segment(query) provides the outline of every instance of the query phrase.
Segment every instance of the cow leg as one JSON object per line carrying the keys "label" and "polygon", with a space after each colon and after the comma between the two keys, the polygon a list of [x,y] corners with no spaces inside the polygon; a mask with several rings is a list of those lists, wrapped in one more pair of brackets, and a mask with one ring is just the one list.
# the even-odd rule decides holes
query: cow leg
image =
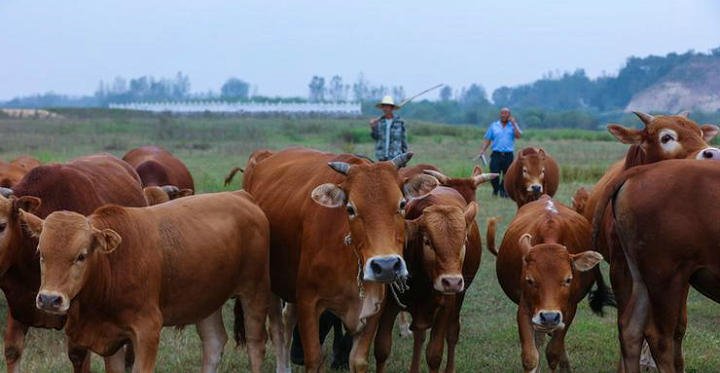
{"label": "cow leg", "polygon": [[364,373],[368,371],[369,364],[368,359],[369,351],[372,341],[375,337],[382,312],[382,310],[379,312],[373,315],[368,318],[365,325],[353,338],[353,344],[350,355],[350,373]]}
{"label": "cow leg", "polygon": [[126,351],[128,348],[128,346],[123,346],[116,352],[110,356],[104,357],[104,364],[106,373],[125,373],[126,367]]}
{"label": "cow leg", "polygon": [[251,367],[251,371],[257,373],[261,372],[263,362],[265,354],[265,349],[267,337],[265,323],[268,316],[268,294],[259,291],[251,296],[241,296],[240,300],[244,311],[244,323],[245,327],[247,348]]}
{"label": "cow leg", "polygon": [[536,333],[532,326],[530,318],[522,306],[519,306],[516,318],[517,322],[521,345],[521,359],[524,371],[534,373],[537,371],[539,364],[539,352],[536,346]]}
{"label": "cow leg", "polygon": [[552,336],[546,349],[546,358],[551,372],[556,372],[569,373],[571,370],[569,359],[565,346],[565,337],[570,327],[575,315],[576,309],[576,305],[569,307],[568,313],[564,315],[565,321],[565,327],[552,333]]}
{"label": "cow leg", "polygon": [[429,372],[434,373],[439,372],[443,356],[445,339],[447,332],[449,311],[448,307],[442,307],[437,313],[434,319],[433,325],[431,329],[430,338],[426,350],[426,361],[429,367]]}
{"label": "cow leg", "polygon": [[133,366],[132,373],[149,373],[153,372],[155,368],[161,329],[162,327],[162,317],[158,310],[146,319],[131,326],[131,340],[135,355],[135,360]]}
{"label": "cow leg", "polygon": [[394,324],[399,310],[394,304],[394,302],[387,302],[381,314],[377,332],[376,334],[374,348],[374,354],[376,362],[376,369],[378,373],[382,373],[386,372],[386,364],[392,348],[392,337]]}
{"label": "cow leg", "polygon": [[640,358],[645,326],[648,317],[649,309],[648,291],[644,283],[633,280],[631,295],[628,300],[618,319],[619,336],[623,361],[623,368],[625,373],[636,373],[640,372]]}
{"label": "cow leg", "polygon": [[21,323],[13,318],[12,317],[9,311],[7,313],[7,322],[4,337],[4,355],[6,360],[7,370],[8,373],[19,373],[22,354],[25,346],[25,337],[28,330],[28,326]]}
{"label": "cow leg", "polygon": [[420,372],[420,364],[422,353],[422,348],[424,344],[426,336],[426,329],[416,329],[412,329],[414,342],[413,347],[413,353],[411,362],[410,373],[416,373]]}
{"label": "cow leg", "polygon": [[677,372],[684,372],[684,356],[682,346],[683,341],[687,326],[687,300],[681,302],[681,308],[678,323],[677,323],[674,335],[674,342],[675,368]]}
{"label": "cow leg", "polygon": [[292,363],[295,363],[295,358],[294,356],[295,352],[293,352],[292,347],[295,338],[300,338],[299,334],[299,330],[296,330],[297,322],[297,308],[296,304],[290,303],[285,303],[282,311],[283,323],[283,336],[287,351],[289,351]]}
{"label": "cow leg", "polygon": [[215,373],[222,357],[223,351],[228,338],[223,322],[221,308],[211,315],[196,324],[197,332],[202,342],[203,350],[203,358],[202,373]]}
{"label": "cow leg", "polygon": [[448,353],[445,372],[448,373],[455,373],[455,360],[456,346],[459,340],[460,324],[460,311],[464,298],[464,294],[457,294],[452,310],[449,315],[448,326],[446,338],[448,346],[447,349]]}
{"label": "cow leg", "polygon": [[303,295],[297,294],[300,301],[297,305],[298,326],[304,353],[304,361],[306,372],[317,372],[321,371],[323,363],[319,332],[319,316],[322,311],[317,308],[317,300],[308,295]]}
{"label": "cow leg", "polygon": [[398,325],[399,323],[400,332],[400,336],[403,337],[409,337],[412,335],[412,331],[410,330],[410,326],[411,318],[410,313],[405,311],[401,311],[399,314]]}
{"label": "cow leg", "polygon": [[67,342],[67,351],[68,357],[72,364],[74,373],[90,373],[90,355],[89,351],[85,348],[77,346],[68,339]]}
{"label": "cow leg", "polygon": [[674,344],[678,324],[682,316],[684,308],[681,304],[686,303],[689,287],[686,276],[677,276],[666,282],[667,277],[647,284],[654,289],[664,289],[662,294],[650,293],[651,317],[646,329],[646,333],[649,346],[660,372],[672,372],[676,371],[675,357],[676,351]]}
{"label": "cow leg", "polygon": [[287,373],[291,372],[289,352],[289,346],[286,341],[285,329],[283,321],[281,299],[277,296],[271,293],[270,298],[270,305],[268,313],[270,322],[270,330],[275,351],[276,363],[276,373]]}

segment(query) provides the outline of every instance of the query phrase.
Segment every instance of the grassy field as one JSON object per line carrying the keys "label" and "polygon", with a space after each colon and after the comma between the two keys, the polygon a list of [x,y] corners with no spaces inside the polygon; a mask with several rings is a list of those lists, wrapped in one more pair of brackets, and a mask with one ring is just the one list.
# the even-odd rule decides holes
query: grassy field
{"label": "grassy field", "polygon": [[[237,188],[240,179],[227,189],[222,186],[223,177],[231,167],[244,164],[251,151],[258,148],[280,149],[289,146],[300,145],[337,152],[341,151],[372,155],[372,145],[366,120],[304,119],[274,119],[207,117],[183,118],[131,114],[122,112],[86,112],[68,111],[63,119],[42,120],[26,119],[18,120],[0,119],[0,159],[7,160],[22,154],[31,154],[46,162],[65,161],[81,155],[105,151],[120,156],[129,149],[140,145],[157,144],[166,147],[185,161],[193,174],[198,192],[203,193]],[[520,351],[515,322],[515,305],[506,298],[496,281],[494,258],[485,251],[480,271],[468,293],[462,315],[462,327],[457,359],[459,372],[521,372]],[[626,146],[618,143],[605,133],[561,130],[528,132],[518,145],[542,147],[557,159],[562,169],[563,179],[556,198],[564,203],[569,203],[571,194],[580,186],[591,186],[609,164],[622,156]],[[412,163],[427,162],[435,164],[451,176],[470,175],[483,132],[477,127],[447,126],[409,122],[410,149],[417,154]],[[619,353],[614,309],[602,318],[592,315],[585,301],[581,306],[567,339],[568,352],[576,372],[613,372]],[[720,372],[720,336],[718,329],[720,306],[692,291],[689,302],[689,323],[685,345],[687,372]],[[166,328],[163,333],[157,368],[158,372],[197,372],[201,362],[201,346],[193,326],[181,330]],[[31,329],[23,362],[24,372],[70,372],[70,365],[64,353],[63,332]],[[486,217],[502,216],[497,240],[499,244],[505,225],[513,218],[516,208],[512,201],[492,198],[488,184],[479,189],[478,198],[481,207],[478,220],[484,232]],[[392,372],[406,371],[409,362],[413,341],[396,337],[390,362]],[[247,356],[230,342],[227,346],[221,368],[222,372],[247,371]],[[274,371],[270,346],[265,370]],[[94,357],[93,371],[102,372],[101,359]],[[230,310],[226,304],[225,321],[229,329],[232,322]],[[0,311],[3,320],[7,309],[3,300]]]}

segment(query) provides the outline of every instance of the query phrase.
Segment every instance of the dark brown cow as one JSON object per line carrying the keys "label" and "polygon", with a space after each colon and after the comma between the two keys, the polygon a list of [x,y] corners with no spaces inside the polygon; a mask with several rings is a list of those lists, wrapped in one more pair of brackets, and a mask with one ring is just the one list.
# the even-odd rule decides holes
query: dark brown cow
{"label": "dark brown cow", "polygon": [[[662,116],[652,116],[644,113],[636,112],[643,124],[643,129],[638,130],[626,128],[616,124],[609,125],[608,130],[622,142],[631,145],[624,159],[612,165],[594,187],[589,197],[583,215],[594,224],[600,224],[600,232],[594,249],[601,253],[610,262],[610,278],[619,308],[623,308],[630,295],[632,280],[623,255],[614,255],[615,252],[621,253],[621,248],[613,231],[613,223],[610,210],[602,206],[605,212],[601,223],[593,221],[595,213],[600,209],[598,202],[603,194],[612,186],[620,173],[624,170],[638,165],[647,164],[678,158],[686,158],[700,160],[720,160],[720,149],[709,146],[708,142],[718,134],[719,128],[713,125],[699,125],[688,119],[686,111],[678,115]],[[643,362],[651,359],[645,356]]]}
{"label": "dark brown cow", "polygon": [[401,169],[400,172],[401,177],[408,178],[424,173],[436,177],[442,186],[449,187],[459,192],[468,203],[476,201],[476,191],[479,185],[495,178],[500,174],[492,173],[483,173],[481,168],[476,165],[473,170],[471,177],[467,178],[452,178],[442,174],[438,168],[429,164],[420,164],[415,166]]}
{"label": "dark brown cow", "polygon": [[[601,232],[606,206],[614,218],[613,229],[619,243],[631,278],[628,291],[629,297],[625,302],[619,303],[618,320],[624,369],[626,373],[640,372],[640,356],[643,337],[647,342],[660,372],[684,372],[684,360],[682,346],[687,320],[687,298],[690,284],[715,301],[720,302],[720,216],[720,190],[716,186],[720,180],[720,164],[715,162],[697,162],[693,160],[669,160],[654,164],[636,167],[621,174],[599,200],[594,227],[595,241]],[[621,256],[614,251],[612,256]]]}
{"label": "dark brown cow", "polygon": [[122,159],[134,167],[141,179],[148,205],[153,205],[193,194],[195,188],[193,178],[184,163],[167,150],[156,146],[143,146],[128,151]]}
{"label": "dark brown cow", "polygon": [[595,312],[601,314],[603,306],[613,304],[611,295],[602,278],[600,270],[596,265],[603,259],[599,253],[587,250],[591,244],[590,224],[580,214],[544,195],[539,200],[528,203],[519,209],[516,216],[507,228],[500,249],[496,252],[492,246],[488,246],[491,252],[497,255],[496,267],[499,283],[508,297],[518,305],[517,319],[522,349],[522,364],[525,372],[534,372],[538,369],[540,353],[546,334],[552,336],[545,352],[551,370],[570,371],[570,366],[564,340],[574,318],[578,303],[585,297],[594,282],[599,287],[590,294],[590,307]]}
{"label": "dark brown cow", "polygon": [[[19,372],[20,360],[24,347],[24,339],[29,327],[61,329],[65,322],[65,317],[50,315],[36,309],[34,299],[40,285],[40,268],[37,255],[37,240],[24,230],[18,218],[18,212],[21,208],[43,217],[57,210],[66,210],[89,214],[94,209],[106,203],[115,203],[133,206],[145,206],[145,201],[137,174],[126,162],[109,155],[94,155],[76,159],[66,164],[53,164],[40,166],[31,170],[12,190],[14,194],[11,198],[0,197],[0,226],[4,228],[0,233],[0,272],[2,276],[0,286],[4,292],[9,306],[8,318],[4,341],[5,355],[8,372]],[[69,354],[76,371],[89,371],[89,362],[84,351],[70,346]]]}
{"label": "dark brown cow", "polygon": [[[271,299],[268,254],[269,228],[267,220],[250,195],[243,191],[201,195],[145,208],[131,208],[114,205],[103,206],[87,217],[77,213],[64,211],[53,212],[43,220],[30,213],[21,212],[20,217],[34,234],[39,235],[38,249],[42,268],[42,281],[36,300],[38,308],[50,313],[67,316],[65,331],[71,343],[105,356],[114,354],[123,344],[131,342],[135,353],[134,372],[150,372],[154,370],[161,328],[165,326],[180,326],[196,323],[204,346],[203,372],[216,372],[227,339],[220,309],[229,297],[234,296],[242,303],[244,318],[240,342],[247,341],[251,370],[260,373],[265,350],[265,323]],[[278,300],[272,328],[278,338],[282,332]]]}
{"label": "dark brown cow", "polygon": [[35,158],[28,156],[21,156],[9,162],[0,161],[0,187],[10,188],[17,184],[27,172],[40,165],[40,162]]}
{"label": "dark brown cow", "polygon": [[560,180],[559,168],[554,159],[541,148],[536,148],[528,147],[519,151],[517,157],[509,167],[503,182],[505,190],[510,198],[517,203],[518,208],[531,201],[537,200],[542,194],[546,194],[552,197],[556,193]]}
{"label": "dark brown cow", "polygon": [[[448,344],[447,373],[455,370],[455,348],[458,340],[460,325],[459,314],[466,290],[470,285],[479,267],[481,256],[481,239],[475,219],[478,206],[476,202],[467,203],[461,194],[449,187],[438,187],[425,197],[411,201],[407,208],[406,246],[403,253],[410,275],[408,291],[398,295],[400,303],[406,306],[412,317],[411,329],[414,337],[414,347],[410,372],[419,372],[421,355],[427,329],[433,328],[427,348],[426,357],[430,372],[438,372],[442,360],[445,338]],[[387,371],[385,365],[391,349],[393,324],[401,308],[394,297],[386,297],[375,342],[375,354],[378,372]]]}
{"label": "dark brown cow", "polygon": [[[397,169],[405,164],[412,154],[403,154],[392,161],[375,163],[349,154],[338,155],[299,148],[276,152],[252,166],[252,178],[245,178],[244,185],[267,215],[271,228],[271,275],[273,291],[288,302],[297,303],[297,313],[306,369],[313,372],[320,370],[322,365],[318,320],[321,312],[331,310],[355,336],[350,364],[353,371],[366,371],[368,349],[356,348],[362,339],[372,339],[377,325],[378,314],[385,296],[385,284],[404,278],[407,274],[405,262],[401,256],[405,238],[404,210],[407,198],[423,196],[437,185],[437,179],[427,175],[419,175],[405,182],[399,178]],[[286,328],[292,328],[295,323],[289,322]]]}

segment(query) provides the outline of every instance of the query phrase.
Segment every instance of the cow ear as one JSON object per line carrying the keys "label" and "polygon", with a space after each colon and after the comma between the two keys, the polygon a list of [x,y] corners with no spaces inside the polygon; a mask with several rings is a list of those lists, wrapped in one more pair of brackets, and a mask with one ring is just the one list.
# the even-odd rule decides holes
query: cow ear
{"label": "cow ear", "polygon": [[435,177],[425,174],[420,174],[411,178],[405,182],[403,186],[403,190],[405,197],[409,199],[414,198],[419,198],[423,197],[428,194],[439,185],[439,181]]}
{"label": "cow ear", "polygon": [[345,193],[341,188],[334,184],[330,183],[326,183],[318,186],[311,192],[311,198],[317,203],[322,206],[330,208],[335,208],[344,205],[346,201],[346,197]]}
{"label": "cow ear", "polygon": [[97,229],[93,227],[93,232],[95,239],[95,249],[99,250],[102,254],[108,254],[112,252],[119,246],[122,241],[121,237],[116,231],[107,228],[102,230]]}
{"label": "cow ear", "polygon": [[523,257],[525,257],[532,247],[531,240],[532,242],[532,237],[530,234],[526,233],[522,235],[518,241],[522,254],[523,252]]}
{"label": "cow ear", "polygon": [[169,201],[169,197],[167,193],[157,186],[150,186],[143,188],[143,192],[147,205],[150,206],[158,204]]}
{"label": "cow ear", "polygon": [[469,228],[475,220],[478,208],[478,204],[476,202],[472,201],[466,207],[464,213],[465,220],[466,222],[466,226]]}
{"label": "cow ear", "polygon": [[15,207],[19,210],[23,210],[27,212],[35,212],[41,204],[41,199],[36,197],[30,196],[23,196],[16,199],[13,197],[15,201]]}
{"label": "cow ear", "polygon": [[590,270],[603,260],[603,256],[599,253],[595,251],[588,250],[580,253],[575,254],[571,254],[572,263],[574,268],[578,271],[582,272]]}
{"label": "cow ear", "polygon": [[642,141],[642,131],[633,129],[630,129],[617,124],[610,124],[607,128],[610,133],[621,142],[625,144],[634,145],[639,145]]}
{"label": "cow ear", "polygon": [[183,197],[194,195],[194,189],[184,188],[179,191],[179,193],[178,198]]}
{"label": "cow ear", "polygon": [[703,139],[707,142],[709,142],[719,133],[720,129],[719,127],[711,124],[706,124],[701,126],[701,130],[703,134]]}
{"label": "cow ear", "polygon": [[19,220],[23,223],[27,230],[32,236],[37,237],[41,234],[43,227],[44,221],[40,218],[33,214],[20,209],[19,212]]}

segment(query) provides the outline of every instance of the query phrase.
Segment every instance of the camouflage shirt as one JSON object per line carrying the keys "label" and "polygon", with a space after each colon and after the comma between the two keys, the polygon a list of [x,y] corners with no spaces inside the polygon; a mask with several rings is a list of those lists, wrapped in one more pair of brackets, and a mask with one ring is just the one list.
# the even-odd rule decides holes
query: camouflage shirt
{"label": "camouflage shirt", "polygon": [[404,122],[398,116],[394,116],[388,129],[387,121],[384,117],[380,119],[377,125],[373,126],[371,134],[372,138],[376,140],[375,156],[378,161],[383,161],[391,159],[403,153],[407,152],[407,137]]}

